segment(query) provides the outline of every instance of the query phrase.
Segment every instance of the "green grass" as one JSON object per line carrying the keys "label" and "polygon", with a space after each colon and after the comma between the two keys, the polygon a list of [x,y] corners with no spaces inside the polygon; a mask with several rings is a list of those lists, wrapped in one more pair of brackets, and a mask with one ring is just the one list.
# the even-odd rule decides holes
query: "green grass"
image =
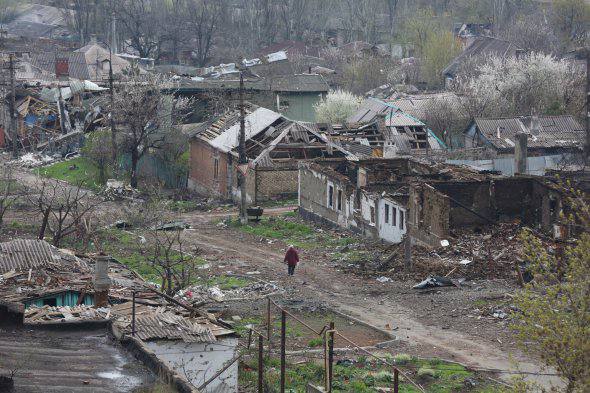
{"label": "green grass", "polygon": [[257,223],[251,223],[247,225],[242,225],[236,220],[232,220],[230,225],[244,232],[269,239],[275,239],[280,240],[288,244],[292,244],[298,248],[305,249],[313,249],[329,247],[339,247],[349,245],[356,242],[355,238],[347,237],[340,238],[332,236],[330,232],[322,232],[318,231],[311,225],[296,220],[286,219],[289,218],[297,217],[297,213],[293,212],[288,212],[279,216],[271,217],[263,217],[261,221]]}
{"label": "green grass", "polygon": [[169,201],[168,205],[170,209],[170,210],[183,213],[190,212],[197,210],[198,206],[198,202],[189,200],[188,201],[182,200],[178,201]]}
{"label": "green grass", "polygon": [[[99,170],[97,166],[93,164],[90,160],[84,157],[78,157],[70,160],[56,163],[39,169],[39,173],[41,176],[65,181],[73,185],[80,185],[84,188],[99,192],[103,187],[99,181]],[[74,167],[76,169],[70,169],[70,167]]]}
{"label": "green grass", "polygon": [[[392,388],[393,374],[391,367],[371,360],[359,360],[355,365],[334,365],[334,375],[333,392],[375,392],[377,387],[387,387]],[[465,390],[464,383],[467,378],[473,378],[477,379],[477,375],[454,363],[447,363],[437,359],[425,360],[410,357],[410,361],[402,368],[414,381],[418,380],[418,370],[430,370],[421,372],[429,375],[429,379],[423,379],[421,383],[428,393],[451,393]],[[287,365],[286,381],[287,391],[294,392],[304,391],[308,382],[323,386],[324,367],[322,361]],[[277,358],[265,361],[265,378],[271,387],[277,390],[280,380],[280,364]],[[239,377],[241,386],[250,385],[256,381],[256,365],[254,361],[241,363]],[[482,393],[486,392],[497,391],[499,387],[480,379],[477,387],[474,391]],[[400,375],[400,392],[411,393],[420,392]]]}

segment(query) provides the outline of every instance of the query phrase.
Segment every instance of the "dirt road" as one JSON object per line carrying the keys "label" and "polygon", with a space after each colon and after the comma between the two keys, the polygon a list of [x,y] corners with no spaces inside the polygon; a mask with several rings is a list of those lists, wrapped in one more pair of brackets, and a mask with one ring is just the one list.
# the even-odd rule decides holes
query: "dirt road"
{"label": "dirt road", "polygon": [[[373,280],[339,272],[310,253],[302,251],[302,261],[294,278],[289,279],[284,272],[285,268],[282,263],[284,245],[278,242],[268,243],[234,230],[217,226],[210,222],[229,213],[184,215],[184,219],[190,222],[196,230],[186,231],[184,236],[186,240],[218,259],[225,269],[234,272],[258,271],[260,278],[277,282],[287,290],[287,296],[303,299],[309,299],[323,302],[332,308],[394,334],[408,346],[411,352],[427,357],[435,356],[459,362],[472,367],[537,373],[542,371],[537,364],[509,345],[500,345],[496,337],[484,338],[454,330],[451,326],[446,328],[425,323],[417,317],[417,312],[401,298],[402,294],[393,287],[399,283],[380,284]],[[556,377],[536,375],[529,377],[545,386],[560,382]],[[274,209],[271,214],[279,214],[292,208]],[[501,373],[502,378],[508,380],[513,376],[509,373]]]}

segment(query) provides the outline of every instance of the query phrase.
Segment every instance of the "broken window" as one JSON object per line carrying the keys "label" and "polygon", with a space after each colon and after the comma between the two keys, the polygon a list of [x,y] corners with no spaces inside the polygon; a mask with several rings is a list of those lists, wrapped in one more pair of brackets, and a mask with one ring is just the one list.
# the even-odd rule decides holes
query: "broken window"
{"label": "broken window", "polygon": [[333,201],[334,195],[334,186],[330,184],[328,184],[328,207],[333,208],[334,204],[334,199]]}
{"label": "broken window", "polygon": [[397,224],[397,208],[393,207],[392,212],[392,226],[396,226]]}
{"label": "broken window", "polygon": [[370,208],[370,223],[373,224],[375,223],[375,208],[376,207],[372,206]]}
{"label": "broken window", "polygon": [[216,156],[214,159],[214,179],[216,179],[217,180],[219,176],[219,160]]}
{"label": "broken window", "polygon": [[387,225],[389,222],[390,207],[389,204],[385,203],[384,208],[384,220]]}
{"label": "broken window", "polygon": [[400,209],[399,222],[399,226],[400,230],[403,230],[404,228],[404,216],[405,212],[401,210]]}
{"label": "broken window", "polygon": [[340,211],[342,210],[342,190],[339,189],[337,193],[337,210]]}

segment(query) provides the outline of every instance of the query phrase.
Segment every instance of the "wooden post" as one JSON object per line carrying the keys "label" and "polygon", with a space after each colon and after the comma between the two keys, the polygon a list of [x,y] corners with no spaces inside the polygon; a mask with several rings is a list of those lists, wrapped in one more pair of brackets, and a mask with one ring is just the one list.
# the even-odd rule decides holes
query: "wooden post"
{"label": "wooden post", "polygon": [[396,368],[394,368],[394,393],[399,393],[399,370]]}
{"label": "wooden post", "polygon": [[272,341],[272,336],[271,338],[272,333],[272,329],[271,310],[271,301],[270,297],[266,299],[268,299],[267,308],[267,315],[266,319],[267,323],[267,331],[268,349],[268,353],[269,359],[271,355]]}
{"label": "wooden post", "polygon": [[281,351],[280,349],[281,356],[281,360],[280,391],[281,393],[285,393],[285,389],[286,365],[286,314],[285,310],[281,310]]}
{"label": "wooden post", "polygon": [[264,339],[262,335],[259,335],[258,346],[258,393],[263,393],[263,377],[264,373],[263,354],[263,341]]}
{"label": "wooden post", "polygon": [[332,393],[333,375],[333,371],[334,349],[334,328],[335,326],[333,320],[329,325],[329,330],[330,328],[328,339],[328,392]]}
{"label": "wooden post", "polygon": [[133,291],[132,296],[132,323],[131,327],[132,331],[132,335],[134,338],[136,331],[136,293],[137,292]]}
{"label": "wooden post", "polygon": [[252,331],[251,328],[248,332],[248,341],[247,348],[250,349],[252,341]]}

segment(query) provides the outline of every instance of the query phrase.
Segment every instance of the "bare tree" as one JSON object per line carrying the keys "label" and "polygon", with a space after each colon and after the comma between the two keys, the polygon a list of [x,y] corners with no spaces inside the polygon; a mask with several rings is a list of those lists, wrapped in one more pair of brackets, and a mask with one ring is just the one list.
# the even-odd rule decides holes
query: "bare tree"
{"label": "bare tree", "polygon": [[209,59],[215,36],[220,26],[220,22],[225,11],[225,0],[190,0],[188,6],[189,26],[196,40],[196,46],[195,50],[197,63],[201,66],[206,65]]}
{"label": "bare tree", "polygon": [[166,29],[162,28],[163,19],[164,15],[162,7],[162,2],[151,0],[121,0],[118,4],[117,12],[120,21],[131,47],[137,51],[141,57],[149,58],[150,57],[157,58],[162,44],[166,39]]}
{"label": "bare tree", "polygon": [[48,230],[52,236],[52,244],[58,248],[64,238],[80,231],[86,232],[89,227],[89,223],[88,219],[92,210],[96,207],[96,202],[90,200],[87,192],[82,189],[80,185],[76,186],[66,185],[56,182],[43,181],[29,197],[29,198],[36,208],[36,212],[40,214],[42,218],[39,233],[39,239],[44,239]]}
{"label": "bare tree", "polygon": [[170,231],[159,230],[155,229],[150,234],[150,239],[148,242],[150,249],[147,251],[149,264],[159,273],[161,280],[161,290],[167,294],[172,295],[179,290],[189,286],[194,278],[197,267],[197,259],[195,255],[190,253],[185,250],[183,241],[181,235],[182,230],[178,229]]}

